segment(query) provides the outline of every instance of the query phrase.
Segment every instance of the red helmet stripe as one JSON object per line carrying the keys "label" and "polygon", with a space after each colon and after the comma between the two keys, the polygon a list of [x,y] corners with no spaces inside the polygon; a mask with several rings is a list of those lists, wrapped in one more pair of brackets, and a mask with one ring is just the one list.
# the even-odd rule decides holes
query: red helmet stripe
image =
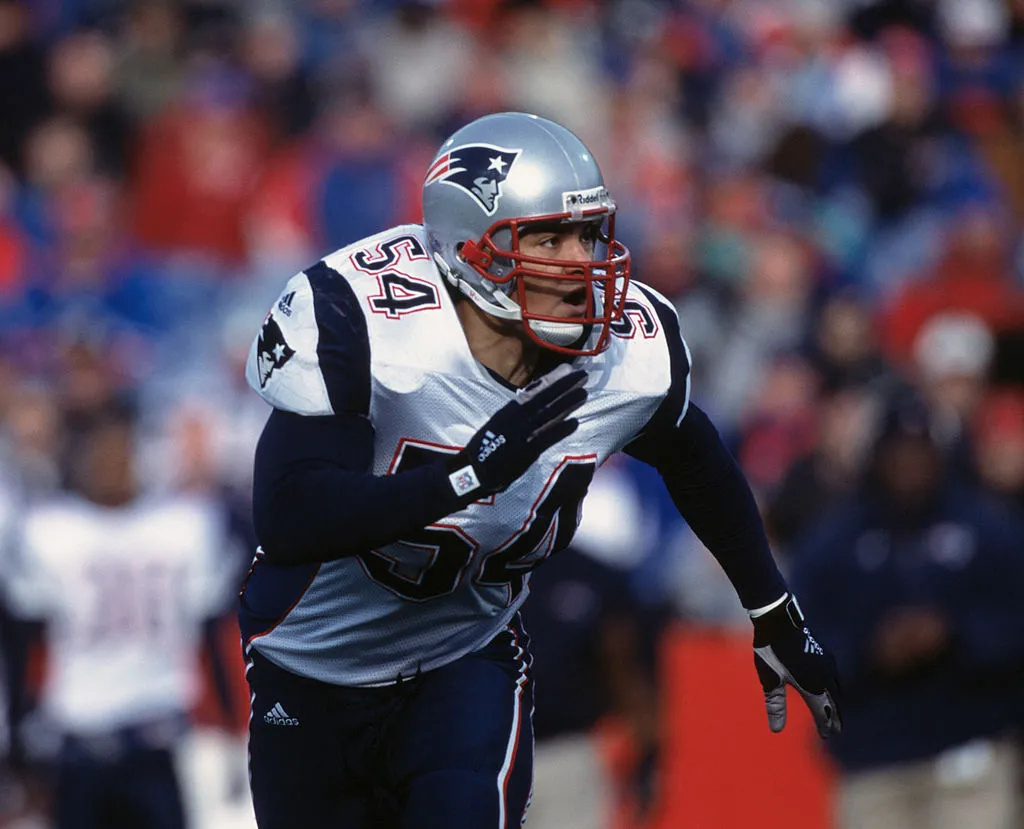
{"label": "red helmet stripe", "polygon": [[429,184],[445,175],[450,169],[451,153],[446,153],[435,161],[428,170],[426,176],[425,185]]}

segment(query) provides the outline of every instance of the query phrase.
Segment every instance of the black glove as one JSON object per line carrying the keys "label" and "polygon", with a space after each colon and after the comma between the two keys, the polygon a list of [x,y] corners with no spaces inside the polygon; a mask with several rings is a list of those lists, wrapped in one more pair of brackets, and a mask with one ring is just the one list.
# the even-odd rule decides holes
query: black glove
{"label": "black glove", "polygon": [[786,684],[792,685],[801,695],[813,715],[819,735],[823,738],[841,731],[841,718],[838,706],[840,691],[834,658],[816,640],[810,632],[795,597],[787,595],[782,603],[752,620],[754,625],[754,662],[764,692],[770,728],[773,732],[782,731],[786,721]]}
{"label": "black glove", "polygon": [[575,431],[579,421],[567,416],[584,403],[588,395],[583,387],[586,381],[586,372],[563,363],[550,372],[536,380],[518,392],[515,399],[496,412],[474,435],[463,449],[447,461],[449,483],[464,505],[506,488],[529,468],[545,450]]}

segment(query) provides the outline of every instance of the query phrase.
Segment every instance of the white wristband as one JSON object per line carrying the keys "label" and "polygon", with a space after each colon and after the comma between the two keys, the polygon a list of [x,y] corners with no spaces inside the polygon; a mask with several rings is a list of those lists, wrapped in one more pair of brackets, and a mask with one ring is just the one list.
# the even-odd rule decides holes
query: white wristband
{"label": "white wristband", "polygon": [[769,604],[759,608],[748,610],[748,615],[752,620],[764,615],[784,603],[788,599],[790,594],[786,591],[781,597]]}

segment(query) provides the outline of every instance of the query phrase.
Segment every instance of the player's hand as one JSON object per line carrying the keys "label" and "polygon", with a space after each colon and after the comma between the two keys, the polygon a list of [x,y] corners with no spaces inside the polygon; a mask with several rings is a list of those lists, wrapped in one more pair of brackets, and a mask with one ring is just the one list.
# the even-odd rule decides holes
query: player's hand
{"label": "player's hand", "polygon": [[585,371],[561,364],[549,373],[539,378],[518,392],[515,399],[504,406],[481,427],[462,450],[448,461],[449,481],[456,495],[466,503],[505,489],[528,469],[546,449],[571,434],[578,427],[578,421],[568,416],[583,404],[587,396]]}
{"label": "player's hand", "polygon": [[780,605],[754,619],[754,656],[755,666],[764,692],[770,730],[780,732],[786,723],[786,686],[791,685],[799,692],[813,715],[819,735],[823,738],[841,731],[840,691],[834,657],[818,643],[805,624],[804,618],[795,597],[789,596]]}

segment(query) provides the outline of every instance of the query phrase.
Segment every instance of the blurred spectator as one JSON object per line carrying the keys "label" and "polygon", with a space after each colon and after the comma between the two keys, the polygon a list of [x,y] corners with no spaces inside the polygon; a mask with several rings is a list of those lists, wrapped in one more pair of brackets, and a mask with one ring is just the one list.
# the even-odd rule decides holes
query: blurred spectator
{"label": "blurred spectator", "polygon": [[1005,100],[1012,93],[1019,67],[1015,67],[1010,55],[1001,48],[1008,35],[1010,18],[1008,4],[1001,0],[939,0],[936,5],[940,34],[947,48],[943,53],[942,71],[949,107],[956,123],[972,132],[999,115],[1001,99]]}
{"label": "blurred spectator", "polygon": [[511,110],[515,108],[510,101],[510,91],[514,81],[504,72],[500,53],[484,40],[478,39],[471,44],[472,52],[469,62],[473,68],[464,81],[461,95],[444,115],[444,120],[440,127],[435,127],[431,149],[446,135],[463,124],[488,113]]}
{"label": "blurred spectator", "polygon": [[710,280],[726,289],[735,290],[746,278],[754,257],[753,252],[755,238],[764,228],[768,218],[766,181],[754,172],[732,172],[710,177],[705,181],[700,208],[701,229],[695,252],[698,268]]}
{"label": "blurred spectator", "polygon": [[849,384],[826,387],[820,396],[817,407],[816,439],[813,450],[799,458],[788,469],[779,487],[766,498],[766,523],[778,554],[790,553],[792,543],[805,532],[825,513],[854,494],[863,478],[877,402],[875,393],[868,386]]}
{"label": "blurred spectator", "polygon": [[952,460],[958,474],[968,473],[970,425],[985,393],[995,346],[994,339],[984,323],[973,315],[949,313],[936,315],[922,328],[915,342],[914,353],[915,380],[934,417],[935,437]]}
{"label": "blurred spectator", "polygon": [[205,256],[222,265],[239,265],[246,253],[243,219],[252,190],[264,163],[268,145],[267,127],[248,103],[248,78],[226,67],[195,67],[182,99],[144,127],[138,150],[138,167],[134,185],[133,212],[135,231],[142,242],[159,251],[181,250]]}
{"label": "blurred spectator", "polygon": [[740,272],[742,281],[737,290],[737,304],[728,318],[726,336],[717,354],[709,355],[712,361],[707,401],[717,416],[723,430],[737,427],[751,411],[759,384],[774,356],[801,347],[808,337],[810,301],[816,283],[812,259],[802,240],[784,232],[765,232],[742,241],[749,261]]}
{"label": "blurred spectator", "polygon": [[908,367],[916,337],[930,318],[939,313],[960,311],[975,314],[995,333],[1024,326],[1024,289],[1014,280],[1010,262],[1008,229],[992,209],[975,205],[966,207],[950,218],[947,223],[948,238],[945,255],[932,274],[906,285],[881,308],[881,323],[886,354],[898,367]]}
{"label": "blurred spectator", "polygon": [[42,707],[63,738],[58,758],[54,810],[54,827],[182,827],[186,822],[171,750],[184,731],[199,688],[199,649],[204,621],[222,615],[231,595],[225,576],[221,527],[214,505],[195,498],[150,499],[138,490],[135,468],[135,435],[131,415],[119,406],[97,415],[71,458],[72,481],[77,493],[38,504],[26,515],[5,584],[12,607],[20,618],[45,620],[50,667],[42,688]]}
{"label": "blurred spectator", "polygon": [[835,388],[853,384],[864,384],[883,381],[890,372],[881,355],[874,321],[869,306],[851,293],[836,293],[827,299],[818,312],[812,344],[812,360],[821,376],[824,385]]}
{"label": "blurred spectator", "polygon": [[792,581],[807,614],[835,649],[844,688],[844,730],[825,746],[839,764],[838,823],[844,829],[972,827],[1002,829],[1015,825],[1019,795],[1018,750],[1010,735],[1021,720],[1024,685],[1024,559],[1018,554],[1022,518],[990,502],[979,490],[946,476],[940,450],[931,436],[928,410],[917,400],[903,400],[888,408],[875,448],[866,488],[829,514],[797,543]]}
{"label": "blurred spectator", "polygon": [[[119,193],[108,181],[92,179],[65,186],[52,200],[52,222],[58,237],[36,257],[34,272],[23,297],[21,324],[94,340],[106,339],[120,349],[122,368],[142,371],[146,355],[145,342],[169,331],[176,309],[165,302],[164,278],[153,257],[140,250],[124,231],[124,206]],[[137,341],[135,350],[124,349],[130,339]]]}
{"label": "blurred spectator", "polygon": [[62,484],[60,460],[64,448],[61,413],[56,396],[51,387],[22,381],[16,384],[0,433],[0,456],[3,460],[5,484],[11,485],[17,493],[18,500],[28,503],[53,496]]}
{"label": "blurred spectator", "polygon": [[1012,2],[993,2],[984,0],[956,3],[943,0],[938,6],[942,34],[947,48],[943,54],[940,77],[944,86],[944,93],[952,122],[976,143],[980,154],[988,163],[1001,190],[1005,192],[1009,203],[1020,217],[1024,208],[1024,171],[1019,150],[1024,122],[1021,118],[1021,53],[1002,47],[1010,31]]}
{"label": "blurred spectator", "polygon": [[688,287],[692,273],[687,260],[693,240],[697,195],[693,179],[693,149],[688,131],[678,116],[677,81],[673,67],[663,54],[655,52],[639,57],[611,101],[607,130],[598,130],[592,145],[596,156],[615,160],[606,182],[621,206],[617,218],[618,226],[631,237],[631,251],[643,270],[645,282],[673,297]]}
{"label": "blurred spectator", "polygon": [[257,13],[248,22],[243,31],[241,49],[243,63],[250,73],[255,87],[253,94],[254,104],[264,117],[269,128],[272,141],[282,141],[307,131],[313,121],[316,106],[310,80],[301,65],[300,46],[293,23],[285,14]]}
{"label": "blurred spectator", "polygon": [[493,33],[500,51],[503,76],[516,79],[507,89],[511,108],[548,117],[557,115],[559,121],[587,142],[599,136],[607,117],[605,81],[600,70],[595,21],[588,8],[581,5],[573,9],[562,9],[558,5],[532,0],[506,0],[501,6],[501,16],[495,23]]}
{"label": "blurred spectator", "polygon": [[29,269],[30,251],[26,235],[18,224],[14,213],[15,201],[17,196],[16,185],[9,170],[0,165],[0,310],[15,302],[24,285]]}
{"label": "blurred spectator", "polygon": [[890,107],[885,120],[856,137],[853,142],[853,152],[858,164],[857,177],[871,199],[875,214],[882,222],[897,219],[919,204],[937,185],[939,159],[935,153],[922,152],[922,148],[938,141],[944,128],[936,102],[934,83],[929,71],[928,43],[923,37],[906,29],[889,29],[884,34],[885,51],[892,73]]}
{"label": "blurred spectator", "polygon": [[367,25],[367,19],[375,12],[374,3],[367,3],[360,0],[311,0],[300,5],[292,4],[276,4],[278,9],[287,8],[299,21],[303,46],[303,65],[318,79],[340,78],[362,69],[363,61],[359,41],[361,30]]}
{"label": "blurred spectator", "polygon": [[181,52],[181,39],[183,28],[180,5],[170,0],[141,0],[130,5],[124,14],[123,25],[118,37],[119,54],[116,74],[119,96],[134,123],[141,123],[157,115],[173,102],[180,92],[184,81],[184,71]]}
{"label": "blurred spectator", "polygon": [[41,45],[32,40],[28,4],[22,0],[3,0],[0,4],[0,109],[4,114],[0,128],[0,163],[20,175],[23,171],[22,155],[25,136],[45,115],[49,108],[45,69],[46,55]]}
{"label": "blurred spectator", "polygon": [[399,157],[401,148],[392,135],[393,125],[377,103],[357,91],[352,98],[344,97],[326,107],[320,129],[324,152],[318,172],[314,205],[316,225],[328,248],[341,247],[391,224],[405,206],[400,203]]}
{"label": "blurred spectator", "polygon": [[54,105],[59,112],[76,120],[88,133],[96,154],[96,170],[102,174],[123,179],[129,168],[132,149],[132,124],[114,94],[114,55],[112,43],[104,35],[94,31],[83,31],[68,36],[53,46],[49,54],[48,80]]}
{"label": "blurred spectator", "polygon": [[317,189],[322,186],[321,164],[323,152],[315,139],[305,138],[282,146],[269,156],[264,169],[258,178],[244,218],[244,225],[250,265],[255,277],[302,269],[315,257],[314,250],[319,249],[322,232],[316,202]]}
{"label": "blurred spectator", "polygon": [[991,492],[1010,501],[1018,511],[1024,512],[1024,392],[1007,388],[990,392],[982,402],[975,416],[972,431],[973,458],[976,473],[980,484]]}
{"label": "blurred spectator", "polygon": [[764,369],[765,381],[743,422],[737,456],[756,495],[763,495],[776,489],[794,462],[808,452],[816,439],[815,408],[818,378],[809,363],[792,355],[781,355]]}
{"label": "blurred spectator", "polygon": [[399,0],[393,13],[381,16],[365,33],[369,80],[375,98],[391,121],[415,129],[444,131],[442,125],[448,113],[463,99],[465,87],[477,70],[473,63],[473,44],[467,32],[444,14],[442,5],[431,0]]}
{"label": "blurred spectator", "polygon": [[93,421],[122,398],[125,378],[117,363],[109,341],[98,339],[71,338],[61,343],[57,356],[60,380],[55,386],[61,411],[62,428],[68,440],[72,442],[82,441]]}
{"label": "blurred spectator", "polygon": [[11,354],[0,356],[0,433],[2,433],[12,406],[18,398],[19,387],[23,380],[22,368],[17,363]]}
{"label": "blurred spectator", "polygon": [[27,135],[24,146],[25,183],[15,203],[15,209],[18,220],[32,241],[44,248],[55,243],[59,234],[56,202],[63,191],[91,177],[94,170],[94,150],[88,134],[76,121],[63,116],[52,116],[41,122]]}
{"label": "blurred spectator", "polygon": [[784,128],[782,121],[783,112],[773,86],[771,76],[756,66],[741,67],[726,77],[722,96],[718,97],[709,128],[710,145],[712,152],[727,164],[741,166],[756,163],[766,156]]}

